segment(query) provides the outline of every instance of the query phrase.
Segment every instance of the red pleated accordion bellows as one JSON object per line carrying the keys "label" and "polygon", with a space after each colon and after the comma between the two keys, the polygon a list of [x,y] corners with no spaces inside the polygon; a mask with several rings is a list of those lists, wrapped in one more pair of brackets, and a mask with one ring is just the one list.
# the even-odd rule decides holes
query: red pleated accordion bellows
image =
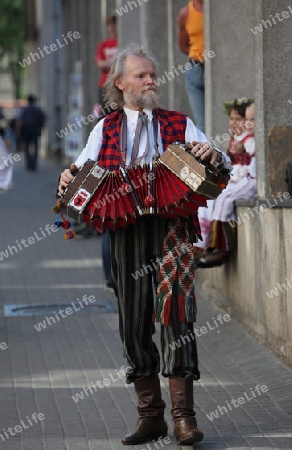
{"label": "red pleated accordion bellows", "polygon": [[106,229],[114,229],[126,226],[135,222],[141,215],[155,214],[170,217],[187,217],[196,213],[199,206],[205,206],[207,198],[216,198],[226,185],[220,176],[209,171],[192,156],[186,152],[184,146],[175,144],[169,146],[162,156],[152,163],[152,168],[148,165],[128,168],[121,168],[115,171],[106,170],[93,161],[88,161],[81,167],[61,198],[61,209],[65,214],[79,222],[82,221],[90,223],[101,233]]}

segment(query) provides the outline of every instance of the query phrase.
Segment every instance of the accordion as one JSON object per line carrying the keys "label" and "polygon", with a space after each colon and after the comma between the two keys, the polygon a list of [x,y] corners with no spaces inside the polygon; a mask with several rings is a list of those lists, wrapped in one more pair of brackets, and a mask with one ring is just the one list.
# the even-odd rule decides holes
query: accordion
{"label": "accordion", "polygon": [[206,200],[217,198],[227,184],[229,179],[228,175],[215,173],[211,168],[198,161],[190,152],[188,145],[171,144],[159,158],[153,161],[151,166],[147,165],[134,167],[121,167],[117,170],[111,171],[99,166],[97,162],[89,160],[80,168],[74,178],[60,198],[61,211],[78,222],[84,221],[92,224],[100,233],[107,229],[114,229],[126,226],[135,222],[141,215],[155,214],[166,217],[187,217],[196,214],[199,206],[206,206]]}

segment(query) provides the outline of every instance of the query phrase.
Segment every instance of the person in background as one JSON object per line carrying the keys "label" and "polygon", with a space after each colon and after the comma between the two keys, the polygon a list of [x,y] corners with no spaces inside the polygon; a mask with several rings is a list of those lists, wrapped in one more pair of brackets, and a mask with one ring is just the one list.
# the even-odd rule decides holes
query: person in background
{"label": "person in background", "polygon": [[[210,230],[206,240],[206,251],[197,263],[197,268],[209,268],[222,265],[228,260],[231,252],[235,247],[236,238],[235,213],[234,202],[238,199],[246,199],[255,197],[256,193],[256,169],[254,133],[253,129],[254,119],[254,108],[252,100],[245,98],[240,98],[224,105],[229,117],[229,125],[233,135],[229,142],[227,154],[230,158],[233,167],[229,183],[217,199],[210,204],[213,209],[211,222],[209,226]],[[208,227],[203,221],[208,219],[204,215],[203,208],[200,208],[199,215],[200,221],[206,229]]]}
{"label": "person in background", "polygon": [[39,143],[39,138],[41,134],[41,131],[45,124],[45,115],[42,109],[35,104],[37,100],[35,96],[30,94],[27,98],[28,104],[26,107],[22,108],[19,115],[18,124],[18,136],[23,141],[26,158],[26,169],[30,171],[37,171],[37,166]]}
{"label": "person in background", "polygon": [[4,119],[0,119],[0,194],[7,192],[12,186],[12,178],[13,166],[10,160],[7,147],[7,141],[5,138],[6,131],[5,128],[5,123]]}
{"label": "person in background", "polygon": [[3,108],[4,107],[0,106],[0,135],[4,140],[6,129],[6,122],[4,113]]}
{"label": "person in background", "polygon": [[17,150],[21,151],[21,142],[19,138],[18,140],[17,129],[17,124],[19,120],[21,109],[20,103],[17,99],[14,105],[14,113],[8,124],[7,137],[9,141],[10,145],[11,151],[16,152]]}
{"label": "person in background", "polygon": [[[105,112],[100,117],[101,119],[103,115],[110,114],[113,110],[109,107],[105,105],[105,85],[111,64],[118,50],[117,31],[117,17],[113,15],[107,18],[106,23],[108,39],[103,41],[98,45],[95,59],[97,66],[101,71],[100,77],[98,82],[99,94],[100,110]],[[102,252],[103,270],[107,287],[112,288],[110,253],[110,239],[109,232],[107,229],[102,236]]]}
{"label": "person in background", "polygon": [[182,52],[187,54],[192,65],[191,69],[186,71],[185,76],[186,91],[187,91],[189,102],[196,124],[200,130],[205,131],[205,91],[204,62],[205,58],[204,53],[204,23],[203,0],[191,0],[185,7],[180,10],[178,21],[179,25],[178,38],[179,47]]}
{"label": "person in background", "polygon": [[105,85],[111,64],[118,50],[117,31],[117,18],[114,14],[106,18],[106,25],[108,37],[107,39],[99,43],[96,50],[95,61],[97,66],[101,71],[101,73],[98,81],[99,93],[99,101],[103,109],[105,109]]}

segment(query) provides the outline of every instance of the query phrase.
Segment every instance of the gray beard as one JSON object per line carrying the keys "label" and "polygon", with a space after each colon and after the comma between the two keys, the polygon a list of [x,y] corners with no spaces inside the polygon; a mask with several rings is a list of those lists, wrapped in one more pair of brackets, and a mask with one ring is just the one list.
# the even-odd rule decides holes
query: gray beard
{"label": "gray beard", "polygon": [[152,91],[148,92],[145,96],[143,93],[139,94],[134,94],[130,91],[128,92],[124,92],[124,102],[128,104],[130,104],[139,108],[154,109],[158,107],[159,96],[158,95],[156,91]]}

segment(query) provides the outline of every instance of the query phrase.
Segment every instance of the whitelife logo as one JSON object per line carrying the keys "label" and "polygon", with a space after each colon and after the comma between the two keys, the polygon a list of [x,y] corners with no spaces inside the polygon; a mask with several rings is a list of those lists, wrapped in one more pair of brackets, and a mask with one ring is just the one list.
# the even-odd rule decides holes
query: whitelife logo
{"label": "whitelife logo", "polygon": [[55,232],[59,230],[59,229],[55,224],[51,225],[52,224],[47,224],[44,231],[41,226],[40,229],[39,227],[40,233],[36,231],[34,232],[34,236],[32,236],[26,239],[21,239],[21,241],[16,240],[15,243],[17,245],[8,246],[5,251],[0,252],[0,261],[4,261],[2,260],[9,258],[9,256],[12,256],[25,248],[30,247],[28,246],[32,245],[46,237],[51,235],[52,232]]}
{"label": "whitelife logo", "polygon": [[14,436],[18,433],[22,433],[22,431],[29,428],[38,423],[38,421],[43,421],[45,418],[45,414],[41,413],[34,412],[31,416],[32,417],[26,416],[26,421],[22,420],[21,420],[19,425],[15,425],[14,427],[9,427],[6,429],[3,428],[3,432],[0,433],[0,437],[2,441],[3,442],[8,439],[12,436]]}
{"label": "whitelife logo", "polygon": [[11,153],[4,156],[2,158],[3,162],[0,162],[0,170],[2,170],[6,168],[11,164],[11,165],[15,162],[13,161],[17,162],[21,160],[21,156],[20,155],[16,153],[17,154],[11,154]]}
{"label": "whitelife logo", "polygon": [[231,318],[229,314],[225,314],[223,317],[222,313],[218,314],[217,318],[212,317],[212,322],[211,324],[208,320],[205,324],[206,325],[199,328],[194,327],[193,332],[189,329],[189,335],[180,335],[180,337],[177,341],[173,341],[169,346],[171,349],[173,351],[185,344],[196,340],[196,337],[200,337],[205,334],[206,334],[210,331],[216,330],[217,329],[222,325],[227,322],[228,322],[232,319]]}
{"label": "whitelife logo", "polygon": [[42,50],[39,46],[38,48],[38,52],[32,53],[34,52],[30,52],[29,56],[21,61],[17,61],[23,68],[42,58],[63,47],[67,45],[75,39],[79,39],[81,34],[77,31],[71,32],[73,31],[68,31],[67,35],[66,36],[62,35],[63,41],[62,43],[59,39],[56,39],[56,43],[52,43],[49,47],[45,45]]}
{"label": "whitelife logo", "polygon": [[96,301],[96,297],[93,295],[89,295],[91,296],[84,295],[81,301],[80,302],[79,297],[77,300],[80,307],[78,308],[77,304],[72,302],[72,304],[71,302],[72,307],[67,307],[64,311],[60,308],[58,312],[54,311],[53,312],[54,316],[45,316],[45,320],[44,320],[33,326],[39,332],[43,329],[47,329],[47,325],[50,326],[56,323],[56,321],[60,321],[60,317],[65,318],[71,315],[75,312],[79,311],[84,308],[84,306],[82,302],[84,302],[88,307],[89,303],[93,303]]}
{"label": "whitelife logo", "polygon": [[243,396],[236,398],[238,399],[233,399],[229,402],[230,401],[226,400],[226,406],[221,406],[217,405],[217,407],[215,411],[213,411],[209,414],[207,414],[208,420],[213,421],[215,419],[219,418],[219,414],[220,412],[221,416],[228,413],[228,411],[232,411],[233,407],[237,408],[241,405],[245,404],[248,401],[250,401],[256,398],[256,395],[261,396],[262,393],[266,393],[268,391],[268,387],[265,385],[258,385],[254,388],[256,392],[251,388],[250,387],[249,392],[245,392],[244,391]]}
{"label": "whitelife logo", "polygon": [[258,25],[253,28],[250,29],[254,35],[258,35],[264,31],[264,28],[267,29],[272,27],[278,23],[283,21],[285,19],[289,19],[292,15],[292,8],[289,4],[287,7],[288,7],[289,11],[282,11],[282,13],[277,13],[273,16],[274,15],[270,15],[270,19],[264,20],[263,18],[261,21]]}
{"label": "whitelife logo", "polygon": [[141,0],[131,0],[133,1],[128,0],[126,4],[118,9],[116,11],[119,16],[123,16],[123,15],[128,13],[130,8],[130,12],[131,11],[135,8],[135,9],[142,5],[144,1],[145,4],[146,3],[150,0],[143,0],[143,2],[142,3]]}
{"label": "whitelife logo", "polygon": [[[90,392],[90,394],[92,394],[98,391],[98,389],[102,389],[109,386],[113,383],[120,380],[121,379],[123,380],[124,384],[126,384],[124,380],[125,376],[127,373],[132,371],[132,368],[130,366],[124,367],[126,366],[122,366],[119,370],[115,369],[116,374],[109,373],[107,378],[104,378],[102,381],[98,380],[94,383],[95,382],[91,382],[91,384],[87,386],[82,388],[83,390],[71,396],[75,403],[77,403],[85,398],[84,394],[88,397]],[[117,375],[118,378],[115,378],[114,375]]]}

